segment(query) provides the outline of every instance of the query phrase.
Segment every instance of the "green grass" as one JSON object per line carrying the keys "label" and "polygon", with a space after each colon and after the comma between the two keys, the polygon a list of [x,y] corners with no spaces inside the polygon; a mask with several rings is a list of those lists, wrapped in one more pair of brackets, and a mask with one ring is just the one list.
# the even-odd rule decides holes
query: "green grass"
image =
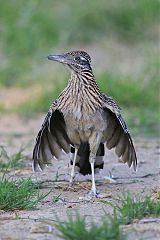
{"label": "green grass", "polygon": [[0,179],[0,210],[10,211],[13,210],[33,209],[34,209],[38,203],[48,195],[49,194],[40,194],[39,191],[32,183],[31,179],[29,177],[28,179],[16,180],[7,179],[4,174],[4,176]]}
{"label": "green grass", "polygon": [[[118,103],[122,110],[122,115],[124,118],[131,133],[145,135],[152,135],[159,136],[160,132],[160,128],[159,124],[160,118],[160,112],[158,108],[158,104],[160,103],[159,92],[159,88],[160,86],[158,76],[158,69],[156,65],[148,67],[148,70],[144,69],[144,71],[138,79],[134,79],[130,76],[126,76],[106,73],[103,73],[98,79],[98,83],[100,87],[103,91],[107,93],[107,95],[112,96],[117,103]],[[147,81],[145,75],[151,76]]]}
{"label": "green grass", "polygon": [[158,90],[159,82],[158,75],[155,74],[149,81],[145,81],[144,77],[142,76],[138,77],[137,81],[133,79],[132,76],[126,76],[126,77],[122,75],[110,74],[106,72],[106,73],[102,74],[99,78],[97,78],[98,83],[101,89],[109,95],[115,97],[113,98],[123,106],[127,107],[136,106],[144,108],[157,108],[158,97],[159,93],[159,88]]}
{"label": "green grass", "polygon": [[[96,42],[112,36],[130,44],[137,43],[137,41],[148,41],[156,38],[156,31],[152,31],[158,23],[159,19],[159,0],[118,0],[107,1],[103,0],[100,3],[95,0],[87,0],[83,5],[81,0],[75,1],[70,0],[66,2],[54,1],[50,0],[46,1],[32,0],[28,1],[20,0],[4,1],[0,0],[0,23],[1,35],[0,54],[1,52],[0,86],[13,86],[19,84],[23,86],[23,83],[31,82],[30,74],[42,61],[47,54],[56,49],[65,49],[74,44],[79,45]],[[39,71],[34,71],[32,78],[39,82]]]}
{"label": "green grass", "polygon": [[144,200],[139,199],[135,199],[129,194],[125,195],[120,199],[120,207],[119,204],[115,206],[117,207],[116,208],[119,213],[120,222],[121,221],[123,222],[121,223],[130,224],[135,219],[141,219],[144,217],[148,217],[153,216],[157,217],[160,216],[160,202],[156,202],[151,199],[152,198],[148,196],[144,198]]}
{"label": "green grass", "polygon": [[139,107],[137,106],[138,107],[133,106],[135,107],[122,108],[122,113],[127,124],[127,126],[132,136],[133,135],[138,136],[159,137],[160,135],[160,124],[159,126],[160,118],[160,111],[157,109]]}
{"label": "green grass", "polygon": [[6,177],[6,172],[12,169],[16,169],[22,167],[22,161],[23,161],[25,157],[23,153],[24,149],[22,148],[17,152],[9,156],[7,152],[3,146],[0,146],[0,171],[5,173],[0,177],[0,210],[11,211],[9,210],[13,210],[34,209],[39,202],[46,197],[49,193],[45,194],[40,194],[39,188],[40,187],[34,184],[33,184],[30,178],[18,180],[13,180],[9,178]]}
{"label": "green grass", "polygon": [[67,84],[67,80],[64,76],[63,82],[53,82],[53,86],[50,86],[50,88],[46,87],[48,86],[43,86],[42,89],[39,94],[38,94],[33,98],[23,103],[10,110],[16,112],[24,116],[30,116],[40,112],[46,112],[50,109],[49,108],[53,102],[63,89]]}
{"label": "green grass", "polygon": [[52,202],[55,203],[56,203],[61,200],[60,195],[61,197],[61,193],[58,195],[53,197]]}
{"label": "green grass", "polygon": [[[158,77],[159,61],[158,52],[156,48],[158,40],[158,24],[160,16],[159,11],[160,4],[158,0],[116,0],[108,1],[102,0],[100,4],[97,0],[86,0],[84,5],[81,0],[74,1],[70,0],[66,2],[48,0],[47,2],[43,1],[35,0],[26,1],[22,0],[4,1],[0,0],[0,23],[1,35],[0,52],[1,56],[0,83],[0,88],[9,87],[21,87],[23,93],[23,88],[40,85],[42,90],[37,94],[33,93],[33,97],[26,102],[17,106],[13,105],[12,109],[6,109],[2,102],[0,105],[0,112],[14,112],[19,113],[24,116],[30,116],[39,112],[46,112],[49,108],[52,102],[59,94],[66,85],[68,78],[66,73],[62,69],[62,65],[56,70],[56,65],[46,62],[46,55],[50,53],[54,53],[64,52],[77,46],[85,47],[93,49],[93,46],[98,49],[104,47],[104,54],[106,51],[106,58],[114,57],[115,52],[110,51],[108,56],[105,42],[113,40],[113,47],[111,43],[111,48],[114,48],[114,44],[118,44],[121,51],[126,51],[127,60],[129,49],[130,59],[136,57],[138,67],[134,65],[135,69],[135,74],[132,70],[126,75],[116,68],[113,61],[113,65],[104,67],[99,75],[95,74],[99,85],[102,91],[113,97],[120,106],[130,132],[142,134],[159,135],[160,131],[158,124],[160,120],[160,112],[158,111],[159,97],[159,81]],[[124,54],[123,63],[127,61]]]}
{"label": "green grass", "polygon": [[9,3],[1,0],[1,19],[3,28],[2,29],[3,36],[2,37],[4,49],[7,53],[15,54],[20,53],[27,56],[30,54],[39,53],[39,49],[45,49],[48,47],[52,47],[60,41],[61,44],[70,42],[93,41],[94,36],[104,35],[112,32],[122,35],[124,39],[128,36],[134,36],[132,41],[136,38],[144,37],[145,31],[146,30],[159,20],[159,1],[157,0],[149,1],[151,0],[140,0],[142,1],[135,0],[134,3],[130,0],[119,0],[119,2],[114,0],[109,3],[104,0],[101,1],[101,4],[95,0],[87,0],[83,6],[80,0],[74,2],[70,0],[67,2],[68,3],[48,0],[47,2],[41,2],[37,0],[33,1],[21,1],[15,0]]}
{"label": "green grass", "polygon": [[85,217],[82,217],[78,214],[75,216],[68,215],[68,219],[64,222],[58,221],[56,227],[59,231],[59,235],[62,239],[67,240],[71,240],[73,239],[78,240],[82,240],[86,239],[91,240],[122,240],[127,239],[127,235],[124,235],[121,227],[122,225],[131,224],[134,220],[141,219],[145,217],[160,217],[160,201],[156,202],[148,196],[144,197],[144,199],[137,198],[129,193],[122,195],[112,203],[104,201],[103,200],[104,204],[110,205],[113,209],[113,215],[109,214],[105,210],[105,215],[99,220],[99,224],[92,222],[88,224]]}
{"label": "green grass", "polygon": [[22,167],[22,162],[25,158],[24,154],[23,153],[24,149],[22,148],[21,147],[19,151],[15,153],[10,156],[8,154],[6,150],[3,146],[0,146],[0,170],[3,171],[8,171],[8,170]]}
{"label": "green grass", "polygon": [[110,218],[109,222],[103,219],[100,220],[101,224],[97,224],[93,222],[89,226],[87,225],[85,217],[80,217],[79,213],[74,217],[70,215],[69,214],[67,221],[63,222],[63,223],[59,221],[56,227],[59,231],[59,237],[60,237],[65,240],[86,240],[84,239],[91,240],[125,240],[126,238],[120,229],[120,225],[116,216],[116,214],[114,217],[110,217]]}
{"label": "green grass", "polygon": [[159,217],[160,215],[160,201],[156,201],[154,200],[149,196],[145,196],[144,198],[136,197],[130,193],[128,191],[128,193],[120,195],[117,200],[113,203],[111,203],[105,202],[105,203],[110,205],[113,207],[114,211],[116,211],[118,219],[119,219],[119,223],[124,224],[130,224],[134,221],[133,220],[141,219],[145,217],[150,217],[154,216],[155,217]]}

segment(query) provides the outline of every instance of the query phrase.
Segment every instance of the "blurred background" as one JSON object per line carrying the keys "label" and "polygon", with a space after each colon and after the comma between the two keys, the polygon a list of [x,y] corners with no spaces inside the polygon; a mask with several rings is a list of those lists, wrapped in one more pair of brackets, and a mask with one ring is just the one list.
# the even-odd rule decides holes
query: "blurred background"
{"label": "blurred background", "polygon": [[99,85],[102,91],[116,100],[122,108],[122,112],[127,123],[128,127],[132,129],[133,134],[150,135],[157,136],[159,132],[160,111],[158,106],[159,102],[158,61],[159,61],[159,40],[158,36],[159,32],[160,0],[103,0],[99,1],[95,0],[80,0],[74,1],[48,0],[44,1],[36,0],[16,0],[6,1],[0,0],[0,59],[1,63],[0,74],[0,114],[17,114],[21,117],[30,118],[34,118],[36,114],[46,112],[53,101],[66,85],[69,77],[69,73],[62,65],[48,61],[46,55],[53,53],[58,54],[73,50],[83,50],[88,52],[91,56],[93,69]]}

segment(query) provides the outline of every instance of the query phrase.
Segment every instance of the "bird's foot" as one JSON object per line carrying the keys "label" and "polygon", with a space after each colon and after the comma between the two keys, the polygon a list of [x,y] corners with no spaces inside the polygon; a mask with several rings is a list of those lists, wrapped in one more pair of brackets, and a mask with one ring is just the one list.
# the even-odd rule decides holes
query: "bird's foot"
{"label": "bird's foot", "polygon": [[95,194],[97,195],[93,195],[93,193],[91,193],[91,190],[89,193],[82,197],[79,197],[79,200],[84,201],[90,201],[96,199],[94,198],[103,199],[110,198],[112,196],[111,193],[99,193],[99,192]]}
{"label": "bird's foot", "polygon": [[98,197],[99,192],[95,189],[97,188],[95,188],[91,189],[88,193],[88,196],[91,197]]}
{"label": "bird's foot", "polygon": [[98,196],[99,192],[98,193],[96,189],[91,189],[84,197],[80,197],[78,198],[82,201],[89,201],[93,199],[93,198],[97,198],[99,195]]}

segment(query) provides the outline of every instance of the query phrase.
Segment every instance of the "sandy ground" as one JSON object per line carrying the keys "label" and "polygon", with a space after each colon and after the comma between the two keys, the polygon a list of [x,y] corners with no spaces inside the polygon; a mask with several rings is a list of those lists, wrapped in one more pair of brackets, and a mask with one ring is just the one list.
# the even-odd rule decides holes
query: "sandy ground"
{"label": "sandy ground", "polygon": [[[91,185],[90,181],[90,176],[83,177],[79,175],[76,176],[76,182],[73,188],[68,189],[68,182],[70,169],[68,164],[69,162],[69,157],[65,155],[59,160],[53,160],[52,165],[41,172],[34,174],[31,168],[31,160],[32,150],[35,138],[44,116],[40,115],[35,119],[31,120],[21,119],[15,115],[4,115],[0,117],[0,145],[5,146],[8,153],[14,153],[18,151],[21,146],[26,146],[24,153],[27,157],[25,161],[25,167],[21,169],[11,171],[7,174],[11,177],[16,178],[31,177],[33,181],[37,182],[41,181],[45,182],[42,191],[45,192],[52,190],[48,197],[38,205],[36,210],[26,211],[20,211],[8,212],[0,211],[0,240],[41,239],[49,240],[52,239],[58,239],[57,232],[55,225],[57,217],[63,222],[66,218],[68,213],[73,215],[77,210],[82,216],[86,216],[88,223],[91,219],[100,224],[100,218],[104,215],[104,211],[111,212],[112,210],[110,206],[103,203],[101,198],[97,198],[89,201],[82,201],[79,197],[84,197],[89,190]],[[115,197],[123,192],[129,191],[134,194],[142,197],[149,194],[154,197],[157,191],[160,191],[160,156],[158,150],[158,139],[150,138],[141,138],[137,136],[134,140],[138,158],[138,171],[135,172],[119,161],[113,151],[106,151],[104,169],[96,176],[98,189],[106,201],[112,202]],[[149,239],[156,240],[160,239],[160,219],[145,219],[134,221],[133,225],[124,226],[123,229],[128,235],[129,240],[138,239]],[[104,178],[109,175],[112,174],[116,180],[114,184]],[[54,198],[60,195],[61,200],[55,203]]]}

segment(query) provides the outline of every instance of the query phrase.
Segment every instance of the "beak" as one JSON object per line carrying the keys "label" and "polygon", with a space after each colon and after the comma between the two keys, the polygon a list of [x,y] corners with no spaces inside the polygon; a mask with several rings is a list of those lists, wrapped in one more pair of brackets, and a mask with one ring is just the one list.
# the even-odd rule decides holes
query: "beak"
{"label": "beak", "polygon": [[59,62],[64,64],[68,64],[69,62],[64,55],[48,55],[47,59],[48,57],[48,60],[51,60]]}

